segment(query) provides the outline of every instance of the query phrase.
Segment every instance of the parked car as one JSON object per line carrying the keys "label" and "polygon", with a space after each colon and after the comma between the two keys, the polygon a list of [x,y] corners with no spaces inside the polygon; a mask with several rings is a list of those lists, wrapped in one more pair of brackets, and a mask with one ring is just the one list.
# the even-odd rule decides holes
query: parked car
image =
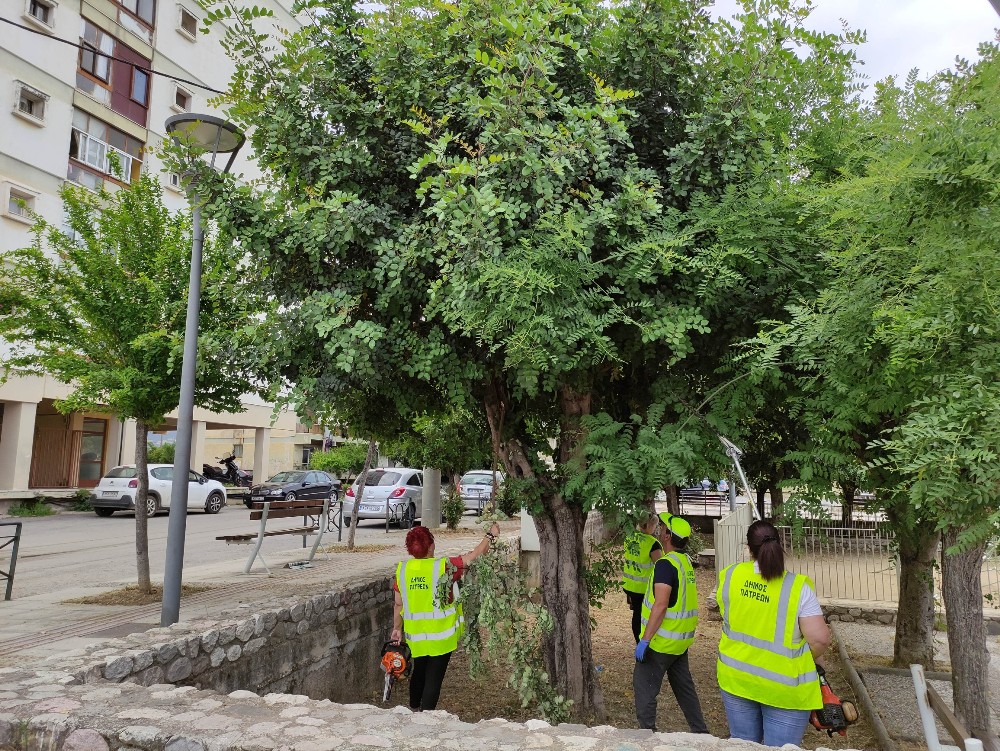
{"label": "parked car", "polygon": [[405,504],[402,510],[404,523],[410,525],[414,519],[422,517],[422,471],[411,468],[399,468],[381,469],[369,471],[363,495],[357,479],[346,492],[343,512],[346,524],[350,526],[354,518],[363,519],[384,519],[387,513],[386,504]]}
{"label": "parked car", "polygon": [[[463,475],[459,482],[460,493],[465,505],[466,510],[474,510],[480,515],[492,499],[494,491],[493,483],[494,475],[493,470],[471,470]],[[496,475],[498,482],[498,486],[502,486],[504,481],[504,474],[498,471]]]}
{"label": "parked car", "polygon": [[253,486],[244,503],[249,507],[254,502],[279,499],[288,501],[299,499],[323,499],[335,493],[340,494],[342,486],[341,481],[325,472],[314,470],[296,470],[279,472],[262,484]]}
{"label": "parked car", "polygon": [[[108,471],[91,492],[90,501],[96,514],[101,517],[109,517],[116,511],[134,511],[138,482],[138,473],[135,464],[118,466]],[[208,479],[193,471],[188,471],[188,509],[201,509],[211,514],[219,513],[226,503],[226,492],[224,486],[217,481]],[[149,478],[149,490],[147,498],[147,515],[151,517],[162,510],[170,509],[174,465],[150,464],[148,468]]]}

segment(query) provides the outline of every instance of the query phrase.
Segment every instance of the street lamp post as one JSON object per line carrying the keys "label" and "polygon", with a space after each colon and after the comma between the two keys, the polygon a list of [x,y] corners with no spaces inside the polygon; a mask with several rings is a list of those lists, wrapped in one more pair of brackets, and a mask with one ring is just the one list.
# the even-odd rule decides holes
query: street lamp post
{"label": "street lamp post", "polygon": [[[191,455],[192,428],[197,362],[197,343],[201,288],[203,232],[197,183],[192,181],[187,185],[189,202],[192,206],[193,237],[184,341],[174,466],[169,513],[160,626],[168,626],[179,621],[189,479],[188,472]],[[231,154],[223,172],[228,172],[246,138],[234,125],[218,117],[185,113],[168,118],[165,124],[166,132],[176,138],[183,133],[188,141],[210,150],[212,168],[218,154]]]}

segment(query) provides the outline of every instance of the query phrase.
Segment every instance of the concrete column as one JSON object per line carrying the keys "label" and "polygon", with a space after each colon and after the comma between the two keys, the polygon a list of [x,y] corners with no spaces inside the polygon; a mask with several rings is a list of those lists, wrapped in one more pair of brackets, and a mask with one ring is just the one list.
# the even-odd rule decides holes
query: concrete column
{"label": "concrete column", "polygon": [[137,426],[135,419],[129,419],[122,422],[121,435],[121,454],[118,461],[119,464],[131,464],[135,463],[136,438]]}
{"label": "concrete column", "polygon": [[255,483],[260,483],[265,481],[270,477],[269,455],[271,432],[270,428],[256,428],[254,434],[253,478]]}
{"label": "concrete column", "polygon": [[433,529],[439,528],[441,524],[441,502],[440,498],[441,484],[441,471],[435,468],[423,467],[422,514],[421,522],[423,526]]}
{"label": "concrete column", "polygon": [[31,464],[37,404],[33,402],[15,402],[9,401],[4,403],[2,430],[0,434],[0,490],[28,490],[29,478]]}
{"label": "concrete column", "polygon": [[192,422],[192,436],[191,441],[190,468],[197,472],[201,471],[204,462],[206,422],[196,420]]}

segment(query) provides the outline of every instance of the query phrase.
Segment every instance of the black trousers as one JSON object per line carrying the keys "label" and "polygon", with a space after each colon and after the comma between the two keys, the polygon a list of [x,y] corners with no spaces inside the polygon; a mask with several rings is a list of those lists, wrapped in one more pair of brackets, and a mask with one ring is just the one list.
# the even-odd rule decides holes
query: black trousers
{"label": "black trousers", "polygon": [[690,671],[687,651],[679,655],[663,654],[648,648],[644,663],[636,662],[633,677],[634,697],[639,728],[656,730],[657,698],[662,686],[663,678],[665,674],[692,733],[709,733],[703,716],[699,700]]}
{"label": "black trousers", "polygon": [[452,652],[443,655],[418,657],[413,659],[413,669],[409,683],[410,708],[414,710],[432,710],[436,708],[442,684]]}
{"label": "black trousers", "polygon": [[632,612],[632,620],[631,624],[636,643],[638,643],[641,637],[641,616],[642,604],[644,597],[644,593],[635,593],[626,591],[625,593],[628,604]]}

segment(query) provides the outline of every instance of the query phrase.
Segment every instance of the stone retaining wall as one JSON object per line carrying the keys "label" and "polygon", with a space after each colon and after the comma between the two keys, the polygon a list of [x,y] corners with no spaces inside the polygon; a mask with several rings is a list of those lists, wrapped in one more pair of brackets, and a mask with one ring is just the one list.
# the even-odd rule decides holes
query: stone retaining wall
{"label": "stone retaining wall", "polygon": [[217,621],[194,621],[135,634],[80,651],[62,654],[45,662],[47,668],[65,672],[84,685],[98,681],[137,683],[144,686],[165,683],[211,689],[225,693],[241,689],[261,694],[273,692],[302,694],[312,698],[351,701],[377,691],[381,683],[377,667],[383,641],[391,625],[392,605],[391,579],[381,578],[335,592],[316,595],[305,600],[261,606],[260,611],[237,619]]}
{"label": "stone retaining wall", "polygon": [[883,625],[890,625],[895,623],[896,609],[892,608],[845,606],[824,604],[823,609],[828,621],[839,622],[864,622]]}

